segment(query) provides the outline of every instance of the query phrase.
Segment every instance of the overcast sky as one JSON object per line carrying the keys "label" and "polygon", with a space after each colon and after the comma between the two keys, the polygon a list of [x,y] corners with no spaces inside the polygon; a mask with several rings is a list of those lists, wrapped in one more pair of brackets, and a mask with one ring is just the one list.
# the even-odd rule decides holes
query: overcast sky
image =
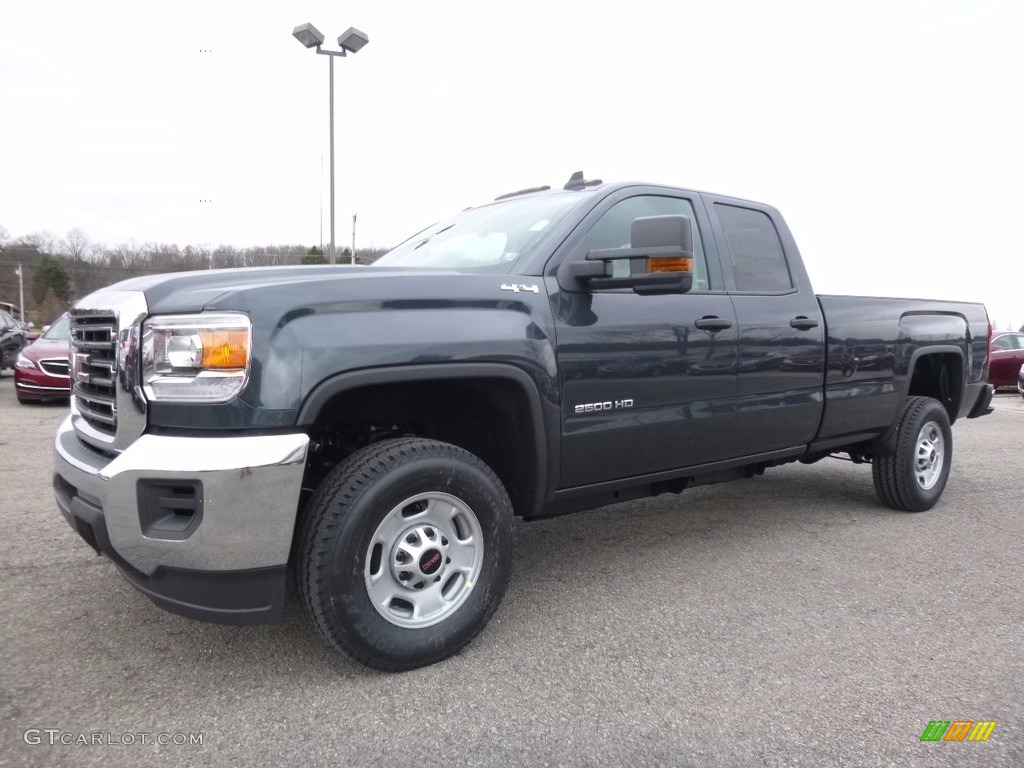
{"label": "overcast sky", "polygon": [[538,184],[561,185],[575,169],[608,181],[651,181],[761,200],[779,207],[794,233],[818,292],[983,300],[1000,328],[1024,322],[1021,214],[1024,179],[1024,3],[947,0],[848,3],[722,0],[611,3],[520,0],[513,2],[196,2],[3,2],[0,14],[0,223],[12,237],[82,228],[94,242],[111,245],[131,239],[184,244],[318,244],[328,231],[328,58],[306,50],[290,35],[293,27],[309,20],[332,41],[350,25],[367,32],[371,43],[357,55],[335,61],[338,247],[351,241],[352,212],[358,211],[357,244],[389,246],[435,220],[508,191]]}

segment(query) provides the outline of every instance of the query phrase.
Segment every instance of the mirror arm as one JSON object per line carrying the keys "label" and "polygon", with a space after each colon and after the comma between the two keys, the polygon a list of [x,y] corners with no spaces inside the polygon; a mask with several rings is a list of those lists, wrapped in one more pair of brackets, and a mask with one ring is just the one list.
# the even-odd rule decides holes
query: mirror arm
{"label": "mirror arm", "polygon": [[678,246],[648,246],[648,247],[590,250],[584,258],[589,261],[608,261],[626,259],[668,257],[678,258],[683,257],[693,257],[693,252]]}
{"label": "mirror arm", "polygon": [[589,281],[587,285],[590,290],[608,290],[622,288],[628,288],[641,295],[650,295],[687,292],[690,288],[692,283],[692,275],[688,273],[658,273],[649,275],[615,278],[596,278]]}
{"label": "mirror arm", "polygon": [[589,260],[589,253],[586,261],[579,261],[573,262],[570,266],[572,275],[577,279],[583,281],[587,281],[596,278],[605,278],[609,276],[609,267],[608,263],[602,260]]}

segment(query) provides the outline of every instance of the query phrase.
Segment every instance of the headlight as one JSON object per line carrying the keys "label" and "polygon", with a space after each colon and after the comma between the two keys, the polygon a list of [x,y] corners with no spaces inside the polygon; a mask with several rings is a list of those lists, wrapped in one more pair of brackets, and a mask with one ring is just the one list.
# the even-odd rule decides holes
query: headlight
{"label": "headlight", "polygon": [[251,322],[245,314],[224,312],[195,315],[157,316],[146,320],[143,325],[142,340],[143,367],[142,376],[144,390],[149,400],[175,402],[225,402],[235,396],[245,384],[249,372],[251,340]]}
{"label": "headlight", "polygon": [[24,369],[35,370],[36,368],[35,364],[21,353],[19,353],[15,365],[18,368]]}

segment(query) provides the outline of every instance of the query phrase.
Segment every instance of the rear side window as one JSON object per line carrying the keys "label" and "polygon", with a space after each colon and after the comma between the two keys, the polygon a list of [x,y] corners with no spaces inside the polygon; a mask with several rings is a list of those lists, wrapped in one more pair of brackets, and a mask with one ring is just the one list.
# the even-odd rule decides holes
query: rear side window
{"label": "rear side window", "polygon": [[769,216],[761,211],[723,204],[715,204],[716,212],[724,233],[732,264],[737,291],[767,293],[786,291],[793,288],[793,283],[778,234]]}
{"label": "rear side window", "polygon": [[1009,350],[1024,348],[1024,336],[1013,334],[1009,334],[998,337],[993,340],[992,344],[1000,349]]}

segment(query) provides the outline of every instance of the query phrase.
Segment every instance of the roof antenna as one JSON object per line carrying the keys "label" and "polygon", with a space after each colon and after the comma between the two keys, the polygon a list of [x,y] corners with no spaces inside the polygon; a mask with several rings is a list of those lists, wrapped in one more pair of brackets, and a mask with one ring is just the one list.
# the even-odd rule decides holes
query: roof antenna
{"label": "roof antenna", "polygon": [[563,189],[575,191],[581,190],[587,187],[600,185],[603,182],[599,179],[585,179],[582,171],[578,171],[572,174],[568,182],[564,185]]}

